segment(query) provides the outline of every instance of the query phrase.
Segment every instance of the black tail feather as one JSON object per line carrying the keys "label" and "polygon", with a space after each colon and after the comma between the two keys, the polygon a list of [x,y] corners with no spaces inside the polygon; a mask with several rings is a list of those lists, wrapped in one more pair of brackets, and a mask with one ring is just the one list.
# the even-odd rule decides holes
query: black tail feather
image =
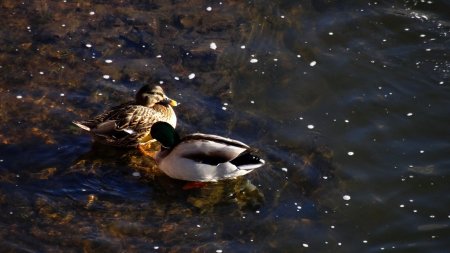
{"label": "black tail feather", "polygon": [[263,163],[262,159],[255,155],[250,153],[251,152],[244,152],[239,155],[239,156],[229,162],[237,166],[247,165],[254,164],[259,164]]}

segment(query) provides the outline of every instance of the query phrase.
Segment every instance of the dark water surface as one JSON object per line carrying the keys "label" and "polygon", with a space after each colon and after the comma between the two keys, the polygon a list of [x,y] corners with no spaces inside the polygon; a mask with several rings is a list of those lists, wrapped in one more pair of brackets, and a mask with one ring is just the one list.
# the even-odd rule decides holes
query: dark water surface
{"label": "dark water surface", "polygon": [[[445,0],[361,1],[200,1],[143,1],[1,0],[0,5],[0,214],[0,252],[408,252],[448,252],[450,248],[450,170],[449,2]],[[145,157],[135,150],[121,150],[92,144],[91,138],[72,125],[70,121],[86,118],[132,98],[139,86],[160,81],[169,95],[181,103],[176,109],[181,134],[199,131],[237,138],[255,147],[268,164],[243,178],[208,185],[202,189],[182,190],[183,183],[161,175],[151,157]]]}

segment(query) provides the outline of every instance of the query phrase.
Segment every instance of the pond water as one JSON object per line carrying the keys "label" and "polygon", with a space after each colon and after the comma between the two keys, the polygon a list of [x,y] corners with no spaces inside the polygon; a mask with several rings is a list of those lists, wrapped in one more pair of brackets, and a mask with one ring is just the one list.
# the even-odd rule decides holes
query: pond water
{"label": "pond water", "polygon": [[[2,0],[0,6],[0,211],[0,252],[336,252],[448,252],[450,232],[450,155],[449,117],[450,113],[449,2],[445,0],[351,1],[233,1],[166,1]],[[137,89],[146,83],[161,83],[168,95],[181,103],[176,109],[180,134],[195,132],[213,133],[242,140],[255,148],[268,164],[241,178],[207,185],[201,189],[182,190],[183,182],[168,178],[158,170],[153,159],[133,150],[119,149],[98,145],[71,123],[97,114],[110,107],[132,99]]]}

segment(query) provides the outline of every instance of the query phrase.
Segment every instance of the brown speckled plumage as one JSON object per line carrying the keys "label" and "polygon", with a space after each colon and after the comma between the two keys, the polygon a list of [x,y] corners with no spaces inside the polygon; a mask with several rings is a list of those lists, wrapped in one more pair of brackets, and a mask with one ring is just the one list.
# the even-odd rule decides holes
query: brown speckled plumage
{"label": "brown speckled plumage", "polygon": [[155,122],[162,121],[167,122],[174,127],[176,126],[176,116],[171,106],[177,103],[167,97],[160,86],[153,87],[146,85],[140,89],[136,95],[136,100],[114,107],[92,119],[78,122],[74,120],[74,124],[87,131],[93,136],[96,141],[106,144],[116,146],[129,147],[147,143],[152,140],[149,135],[151,127]]}

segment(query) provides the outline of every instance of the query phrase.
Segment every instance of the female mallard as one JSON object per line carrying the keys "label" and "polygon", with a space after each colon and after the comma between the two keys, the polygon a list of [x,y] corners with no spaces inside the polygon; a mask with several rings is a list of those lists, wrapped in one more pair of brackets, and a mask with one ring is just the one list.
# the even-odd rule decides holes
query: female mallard
{"label": "female mallard", "polygon": [[176,101],[168,98],[160,86],[155,86],[145,85],[136,94],[135,100],[115,107],[89,120],[79,122],[75,121],[73,123],[84,130],[88,131],[96,140],[102,143],[115,146],[128,147],[136,146],[148,143],[152,140],[149,135],[151,127],[155,122],[160,121],[168,122],[171,126],[175,127],[177,119],[174,111],[171,106],[177,106]]}
{"label": "female mallard", "polygon": [[199,133],[188,135],[181,139],[172,126],[165,122],[156,122],[151,129],[151,136],[161,143],[161,149],[157,154],[155,159],[162,171],[170,177],[181,180],[201,182],[216,181],[224,179],[229,179],[244,175],[261,166],[265,163],[264,160],[251,153],[249,146],[239,141],[215,135],[203,134]]}

